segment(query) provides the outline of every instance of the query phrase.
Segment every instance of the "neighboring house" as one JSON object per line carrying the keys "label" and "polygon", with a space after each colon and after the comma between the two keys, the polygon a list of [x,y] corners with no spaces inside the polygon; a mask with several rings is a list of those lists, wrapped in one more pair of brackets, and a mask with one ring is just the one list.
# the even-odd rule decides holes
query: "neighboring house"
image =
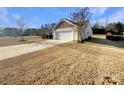
{"label": "neighboring house", "polygon": [[60,22],[54,26],[52,30],[53,34],[53,39],[58,40],[67,40],[71,41],[74,40],[81,41],[87,39],[92,36],[93,32],[90,24],[88,23],[86,23],[80,27],[79,25],[67,19],[63,19],[61,20],[60,21]]}
{"label": "neighboring house", "polygon": [[19,31],[18,33],[19,29],[15,28],[7,27],[3,29],[3,32],[4,36],[19,36]]}

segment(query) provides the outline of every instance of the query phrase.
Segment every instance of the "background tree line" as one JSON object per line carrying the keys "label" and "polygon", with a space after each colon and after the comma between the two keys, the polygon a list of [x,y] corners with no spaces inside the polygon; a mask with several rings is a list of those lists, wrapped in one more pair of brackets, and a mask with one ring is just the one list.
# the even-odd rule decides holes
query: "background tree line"
{"label": "background tree line", "polygon": [[20,28],[19,28],[5,27],[4,29],[0,29],[0,36],[13,36],[18,37],[16,36],[21,36],[21,34],[24,36],[39,36],[44,37],[46,35],[52,34],[52,28],[55,24],[56,23],[52,23],[50,24],[43,24],[42,23],[41,28],[31,28],[23,29],[23,32],[20,32]]}
{"label": "background tree line", "polygon": [[[105,26],[100,25],[99,22],[96,22],[92,27],[94,35],[95,34],[106,34],[106,32],[110,32],[114,34],[123,34],[124,30],[124,23],[119,22],[115,23],[110,23]],[[24,29],[23,35],[26,36],[40,36],[44,38],[45,38],[46,35],[52,35],[52,27],[56,24],[54,23],[50,23],[52,24],[47,24],[41,25],[41,28],[30,28]],[[0,30],[0,36],[13,36],[17,37],[15,36],[20,36],[19,32],[19,28],[13,28],[7,27],[5,28]]]}
{"label": "background tree line", "polygon": [[116,22],[112,23],[109,23],[105,25],[107,26],[103,26],[98,23],[100,22],[97,22],[93,25],[92,30],[93,28],[93,33],[96,34],[106,34],[107,32],[111,32],[113,34],[123,35],[124,29],[124,23],[118,22],[114,23]]}

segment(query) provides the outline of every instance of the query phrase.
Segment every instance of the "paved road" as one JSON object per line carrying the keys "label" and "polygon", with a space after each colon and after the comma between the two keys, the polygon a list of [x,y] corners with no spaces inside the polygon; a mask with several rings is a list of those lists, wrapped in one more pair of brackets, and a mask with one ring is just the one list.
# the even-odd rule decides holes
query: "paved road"
{"label": "paved road", "polygon": [[28,53],[39,50],[54,46],[60,44],[65,43],[70,41],[66,41],[54,40],[45,40],[47,41],[43,41],[40,43],[34,43],[26,44],[16,45],[10,46],[0,47],[0,60],[1,60],[9,58],[16,56],[17,56]]}

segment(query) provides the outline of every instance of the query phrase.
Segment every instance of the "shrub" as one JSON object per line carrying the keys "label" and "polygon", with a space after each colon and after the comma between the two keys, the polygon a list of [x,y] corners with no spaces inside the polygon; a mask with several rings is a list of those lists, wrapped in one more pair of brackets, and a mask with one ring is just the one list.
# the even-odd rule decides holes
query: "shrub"
{"label": "shrub", "polygon": [[116,35],[112,35],[110,36],[106,36],[106,39],[116,41],[123,41],[124,39],[124,37],[122,36]]}

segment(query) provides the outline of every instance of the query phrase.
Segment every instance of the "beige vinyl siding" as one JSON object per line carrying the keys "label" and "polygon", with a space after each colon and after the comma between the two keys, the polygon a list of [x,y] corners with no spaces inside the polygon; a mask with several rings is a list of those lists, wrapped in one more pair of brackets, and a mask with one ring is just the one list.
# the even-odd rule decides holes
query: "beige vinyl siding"
{"label": "beige vinyl siding", "polygon": [[73,30],[73,40],[78,40],[78,34],[76,30]]}
{"label": "beige vinyl siding", "polygon": [[65,21],[60,23],[59,23],[57,27],[54,29],[59,29],[60,27],[60,29],[64,28],[73,27],[73,25],[69,24],[69,23]]}

